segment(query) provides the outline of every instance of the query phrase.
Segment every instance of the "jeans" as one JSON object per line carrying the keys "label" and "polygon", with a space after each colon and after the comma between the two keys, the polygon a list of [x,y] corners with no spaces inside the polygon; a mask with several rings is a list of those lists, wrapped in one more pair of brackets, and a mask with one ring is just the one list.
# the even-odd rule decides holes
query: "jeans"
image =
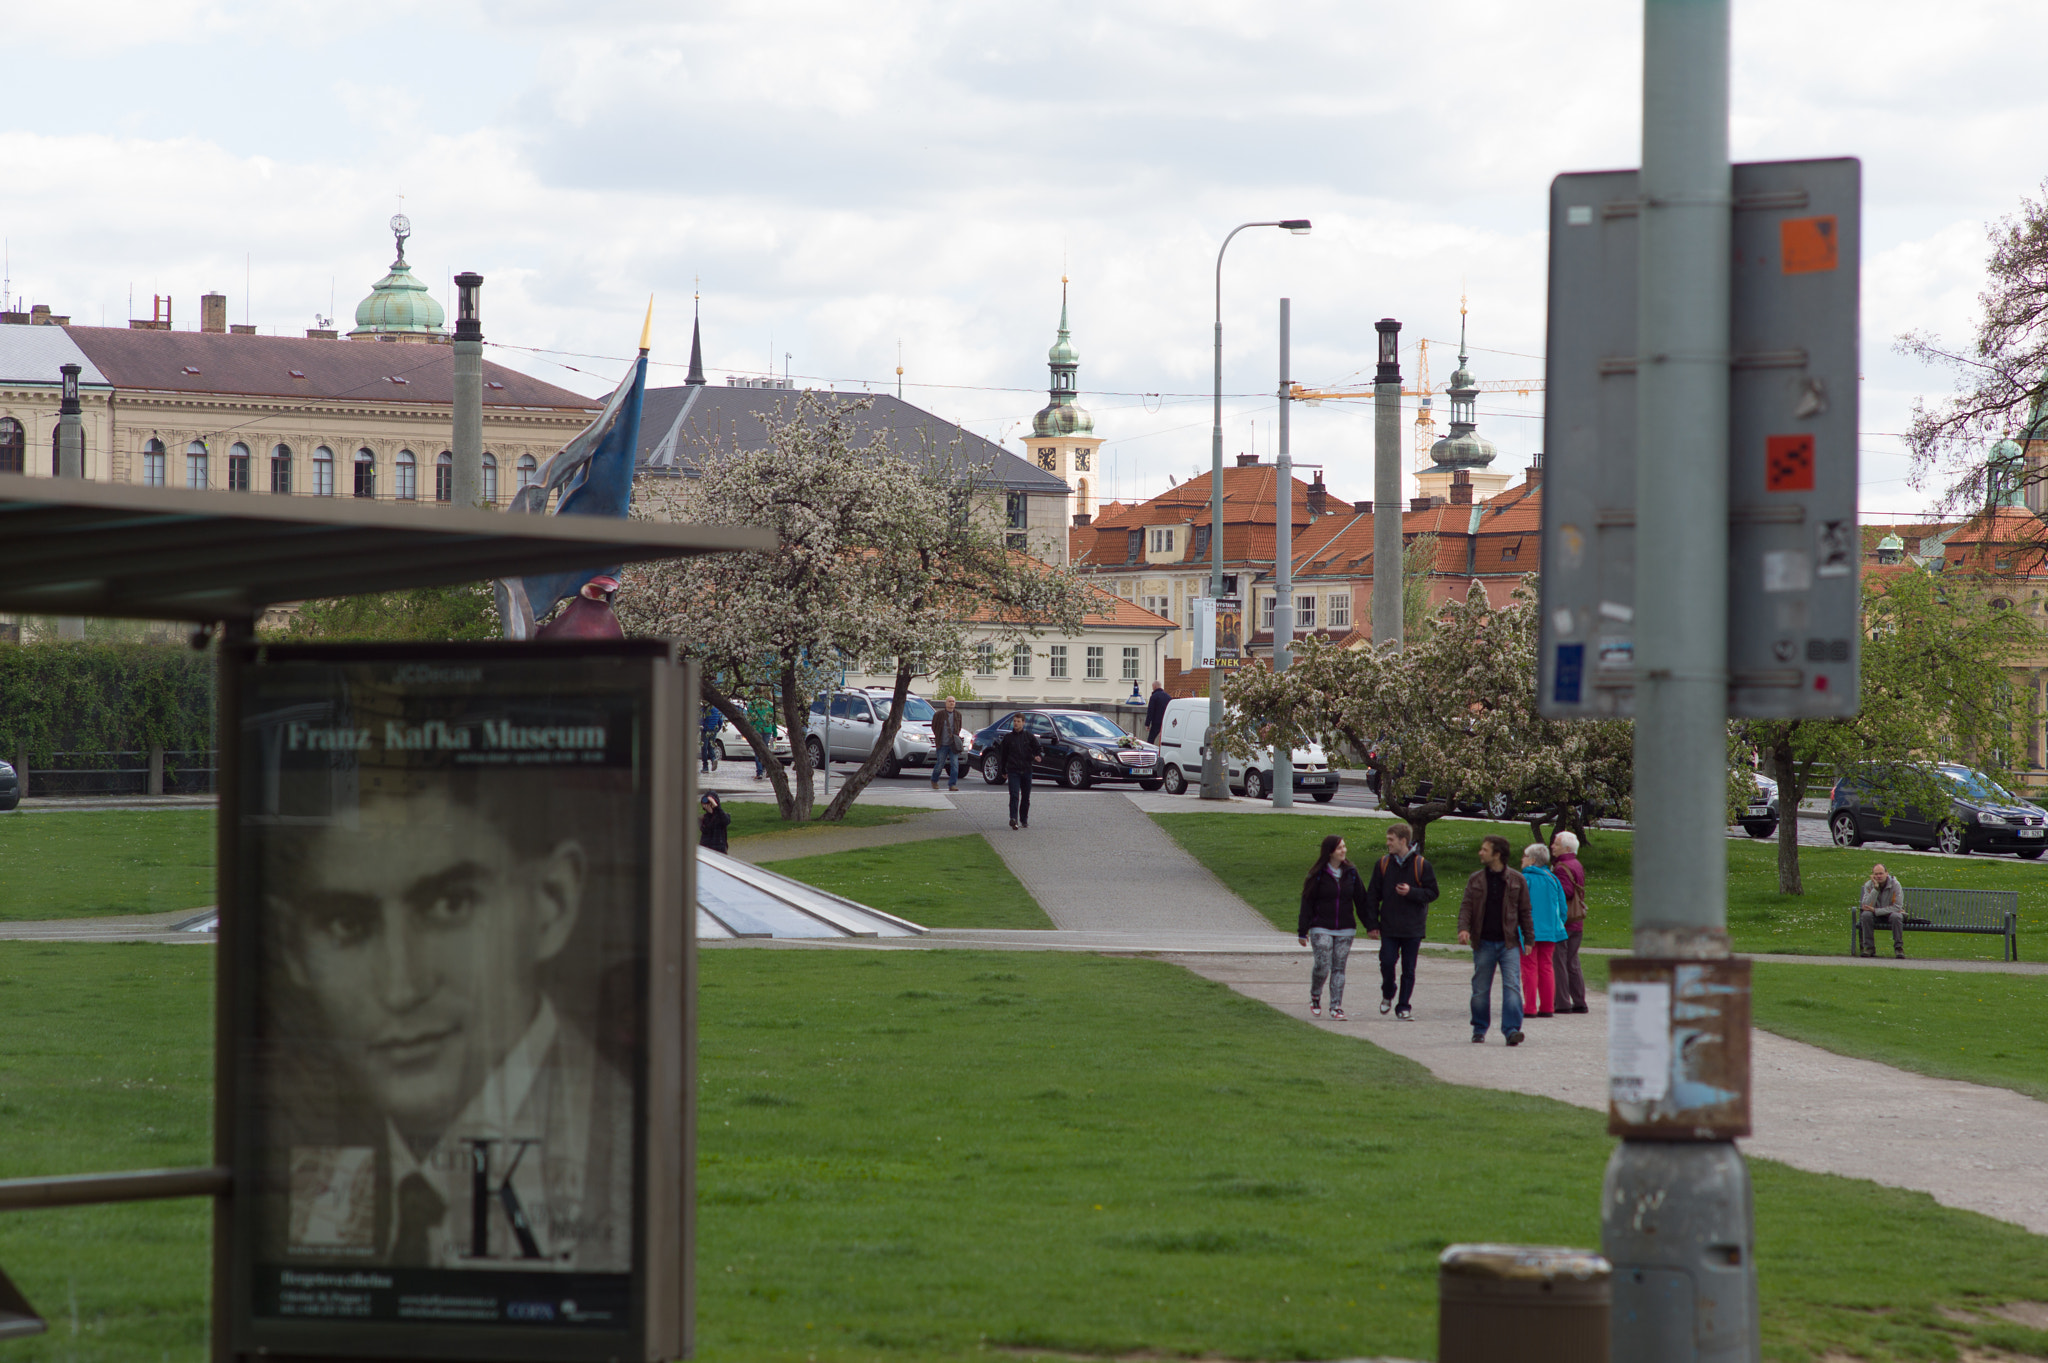
{"label": "jeans", "polygon": [[1011,820],[1028,825],[1030,809],[1031,775],[1029,769],[1021,770],[1012,768],[1007,774],[1009,795],[1009,807]]}
{"label": "jeans", "polygon": [[1405,1009],[1410,1007],[1414,988],[1421,937],[1396,937],[1383,934],[1380,943],[1380,962],[1383,999],[1396,999],[1396,966],[1399,965],[1398,1008]]}
{"label": "jeans", "polygon": [[1536,1014],[1547,1015],[1555,1012],[1555,980],[1553,966],[1555,942],[1538,942],[1520,956],[1527,1011]]}
{"label": "jeans", "polygon": [[948,789],[958,789],[960,754],[956,747],[950,744],[939,747],[935,753],[931,784],[936,788],[942,772],[947,773]]}
{"label": "jeans", "polygon": [[1490,999],[1495,969],[1499,970],[1502,986],[1502,1032],[1509,1035],[1521,1031],[1524,1019],[1518,948],[1502,941],[1478,940],[1472,943],[1474,966],[1471,999],[1471,1021],[1474,1035],[1483,1036],[1490,1026]]}
{"label": "jeans", "polygon": [[[1874,955],[1877,911],[1863,907],[1859,912],[1859,944],[1864,955]],[[1902,910],[1885,910],[1883,916],[1889,919],[1896,954],[1903,954],[1903,927],[1904,915]]]}
{"label": "jeans", "polygon": [[1565,941],[1558,944],[1554,965],[1560,1002],[1574,1011],[1582,1011],[1587,1007],[1585,978],[1580,962],[1579,953],[1583,938],[1582,930],[1569,932]]}
{"label": "jeans", "polygon": [[701,771],[710,772],[716,764],[717,750],[713,736],[706,734],[701,738],[700,749],[700,759]]}
{"label": "jeans", "polygon": [[1355,938],[1355,930],[1339,931],[1314,927],[1309,934],[1313,955],[1311,990],[1312,1001],[1321,998],[1325,981],[1329,984],[1330,1006],[1334,1009],[1341,1007],[1346,981],[1346,966]]}

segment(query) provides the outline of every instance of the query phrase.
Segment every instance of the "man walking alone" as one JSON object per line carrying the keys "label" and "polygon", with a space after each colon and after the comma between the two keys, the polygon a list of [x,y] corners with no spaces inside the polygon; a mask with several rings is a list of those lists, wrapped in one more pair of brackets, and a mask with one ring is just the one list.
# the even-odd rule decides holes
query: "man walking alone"
{"label": "man walking alone", "polygon": [[956,698],[947,695],[944,699],[944,708],[934,714],[931,726],[935,749],[931,783],[933,790],[937,790],[942,770],[947,774],[948,791],[958,791],[959,762],[963,752],[963,718],[956,709]]}
{"label": "man walking alone", "polygon": [[[1387,854],[1377,862],[1365,891],[1364,922],[1368,937],[1379,939],[1382,988],[1381,1014],[1393,1010],[1398,1021],[1412,1020],[1412,1002],[1419,948],[1426,933],[1428,907],[1440,894],[1434,869],[1419,852],[1412,851],[1412,830],[1406,823],[1394,823],[1386,831]],[[1396,975],[1399,970],[1398,1007]]]}
{"label": "man walking alone", "polygon": [[1170,697],[1162,682],[1156,680],[1149,698],[1146,713],[1147,741],[1156,747],[1159,743],[1163,728],[1164,720]]}
{"label": "man walking alone", "polygon": [[1008,781],[1010,820],[1011,829],[1028,828],[1030,808],[1031,782],[1036,760],[1042,755],[1042,746],[1037,736],[1027,731],[1025,716],[1020,713],[1012,716],[1012,730],[996,742],[994,748]]}
{"label": "man walking alone", "polygon": [[1482,1044],[1490,1024],[1490,998],[1494,973],[1498,968],[1502,983],[1502,1029],[1508,1046],[1522,1044],[1523,1002],[1519,963],[1521,944],[1534,941],[1534,927],[1528,885],[1519,871],[1508,865],[1513,848],[1505,837],[1489,834],[1478,849],[1482,868],[1467,881],[1459,912],[1458,941],[1473,948],[1474,968],[1471,998],[1472,1042]]}

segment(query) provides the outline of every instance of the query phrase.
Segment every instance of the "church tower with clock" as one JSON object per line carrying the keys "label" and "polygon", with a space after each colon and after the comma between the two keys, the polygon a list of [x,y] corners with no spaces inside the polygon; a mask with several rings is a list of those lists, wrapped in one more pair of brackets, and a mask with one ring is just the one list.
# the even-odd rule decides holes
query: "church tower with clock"
{"label": "church tower with clock", "polygon": [[1066,294],[1067,278],[1062,277],[1062,310],[1056,342],[1048,352],[1051,382],[1049,403],[1034,416],[1031,436],[1027,437],[1027,456],[1038,468],[1061,477],[1074,492],[1073,511],[1078,514],[1092,516],[1096,507],[1100,473],[1097,454],[1103,439],[1094,435],[1092,416],[1076,402],[1078,355],[1070,340]]}

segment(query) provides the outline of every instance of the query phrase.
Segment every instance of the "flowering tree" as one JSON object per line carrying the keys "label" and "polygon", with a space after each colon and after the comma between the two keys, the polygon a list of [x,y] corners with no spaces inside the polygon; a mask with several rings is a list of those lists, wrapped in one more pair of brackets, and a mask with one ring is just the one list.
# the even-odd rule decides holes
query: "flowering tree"
{"label": "flowering tree", "polygon": [[[702,699],[732,721],[770,773],[785,819],[811,818],[814,770],[804,741],[812,697],[835,683],[845,659],[890,659],[895,665],[894,701],[870,757],[843,784],[821,817],[840,819],[893,751],[911,681],[918,675],[963,670],[973,655],[969,636],[1019,638],[1039,630],[1078,630],[1086,593],[1072,573],[1013,553],[976,470],[951,449],[895,450],[883,432],[854,448],[849,416],[867,407],[806,392],[789,415],[764,418],[768,439],[760,448],[716,451],[695,483],[642,483],[635,515],[770,527],[780,542],[774,551],[683,560],[628,569],[615,608],[629,634],[673,636],[701,663]],[[770,696],[792,746],[793,765],[786,773],[744,707],[747,696]]]}
{"label": "flowering tree", "polygon": [[1263,744],[1346,743],[1361,753],[1378,780],[1382,805],[1414,828],[1420,846],[1430,823],[1464,806],[1493,807],[1504,817],[1519,813],[1528,820],[1533,838],[1543,840],[1545,825],[1581,828],[1591,806],[1625,814],[1632,780],[1630,725],[1621,721],[1548,721],[1535,715],[1536,603],[1533,578],[1518,587],[1510,604],[1494,612],[1477,582],[1461,602],[1454,599],[1440,607],[1431,630],[1401,650],[1345,649],[1317,639],[1304,640],[1287,672],[1242,668],[1226,682],[1226,701],[1254,723],[1224,737],[1224,746],[1242,755]]}

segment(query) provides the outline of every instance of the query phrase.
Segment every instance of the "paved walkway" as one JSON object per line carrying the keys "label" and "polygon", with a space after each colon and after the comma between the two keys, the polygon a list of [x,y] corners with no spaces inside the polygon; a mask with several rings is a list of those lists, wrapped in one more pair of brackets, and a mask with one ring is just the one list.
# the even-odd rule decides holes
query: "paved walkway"
{"label": "paved walkway", "polygon": [[96,812],[112,810],[168,810],[217,809],[218,801],[215,795],[152,796],[142,795],[111,795],[71,797],[27,797],[20,800],[17,811],[24,814],[71,812]]}
{"label": "paved walkway", "polygon": [[213,917],[214,910],[211,906],[144,915],[113,915],[101,917],[54,920],[0,922],[0,940],[25,940],[91,942],[141,941],[174,944],[213,944],[216,940],[214,933],[182,931],[184,924]]}
{"label": "paved walkway", "polygon": [[755,864],[940,838],[975,834],[982,831],[979,825],[954,808],[920,814],[903,823],[873,827],[834,827],[826,824],[805,832],[781,832],[736,839],[731,844],[731,855]]}

